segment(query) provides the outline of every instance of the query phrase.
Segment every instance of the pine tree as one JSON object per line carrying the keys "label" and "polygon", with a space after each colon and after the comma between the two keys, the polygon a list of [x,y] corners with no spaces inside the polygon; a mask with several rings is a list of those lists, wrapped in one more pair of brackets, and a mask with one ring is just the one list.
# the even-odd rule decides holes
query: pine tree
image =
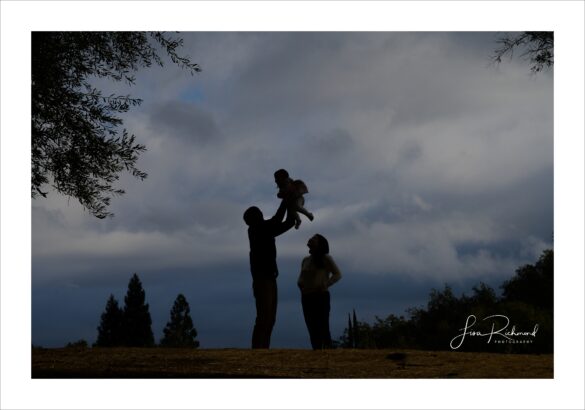
{"label": "pine tree", "polygon": [[195,348],[199,346],[199,342],[196,340],[197,332],[193,325],[192,319],[190,315],[190,307],[184,295],[179,294],[176,299],[170,313],[170,320],[167,324],[164,330],[164,336],[161,340],[160,345],[166,347],[191,347]]}
{"label": "pine tree", "polygon": [[353,309],[353,327],[352,325],[353,331],[353,339],[354,347],[356,348],[360,347],[360,342],[359,327],[355,311],[355,309]]}
{"label": "pine tree", "polygon": [[101,347],[121,346],[123,342],[122,324],[123,326],[123,312],[120,308],[117,301],[112,294],[109,296],[104,313],[101,316],[101,321],[99,327],[97,328],[98,332],[98,337],[95,345]]}
{"label": "pine tree", "polygon": [[145,303],[145,294],[140,281],[136,273],[132,277],[129,283],[127,293],[125,297],[124,316],[124,343],[126,346],[141,347],[154,346],[154,336],[151,328],[152,322],[149,310],[149,305]]}
{"label": "pine tree", "polygon": [[353,330],[351,318],[350,314],[348,312],[348,347],[351,348],[355,348],[354,340],[353,335]]}

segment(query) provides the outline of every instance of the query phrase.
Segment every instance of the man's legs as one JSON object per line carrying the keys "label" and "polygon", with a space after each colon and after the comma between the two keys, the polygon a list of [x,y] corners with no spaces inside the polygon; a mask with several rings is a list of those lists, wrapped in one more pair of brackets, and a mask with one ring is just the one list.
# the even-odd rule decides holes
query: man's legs
{"label": "man's legs", "polygon": [[272,330],[276,320],[277,300],[277,289],[276,278],[272,279],[257,279],[253,281],[253,290],[256,306],[256,318],[252,338],[252,348],[269,348]]}

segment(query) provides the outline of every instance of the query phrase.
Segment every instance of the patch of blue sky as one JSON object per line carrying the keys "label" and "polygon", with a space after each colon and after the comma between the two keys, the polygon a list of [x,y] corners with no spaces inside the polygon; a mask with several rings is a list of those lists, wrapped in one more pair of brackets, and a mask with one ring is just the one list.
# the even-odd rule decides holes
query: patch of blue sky
{"label": "patch of blue sky", "polygon": [[196,102],[201,102],[205,101],[205,96],[202,89],[200,87],[196,86],[194,87],[190,87],[186,89],[179,95],[179,99],[182,101],[191,102],[195,103]]}

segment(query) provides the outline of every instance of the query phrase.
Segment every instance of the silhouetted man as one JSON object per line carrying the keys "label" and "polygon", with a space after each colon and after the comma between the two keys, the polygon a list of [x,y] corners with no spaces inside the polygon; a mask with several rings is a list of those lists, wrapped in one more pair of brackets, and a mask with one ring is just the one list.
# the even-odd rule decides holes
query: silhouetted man
{"label": "silhouetted man", "polygon": [[286,209],[285,201],[283,200],[274,216],[266,221],[260,209],[254,206],[247,209],[244,214],[244,220],[249,227],[248,232],[250,247],[250,267],[253,280],[253,291],[256,307],[256,316],[252,338],[252,348],[269,348],[272,330],[276,319],[277,301],[277,286],[276,279],[278,275],[278,270],[276,260],[276,254],[275,237],[289,230],[295,224],[294,213],[287,213],[287,219],[283,222]]}

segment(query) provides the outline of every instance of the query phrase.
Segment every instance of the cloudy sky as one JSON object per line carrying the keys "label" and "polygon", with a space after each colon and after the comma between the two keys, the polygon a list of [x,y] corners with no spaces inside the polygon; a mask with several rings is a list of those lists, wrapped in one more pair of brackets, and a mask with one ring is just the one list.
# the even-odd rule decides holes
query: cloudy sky
{"label": "cloudy sky", "polygon": [[147,147],[137,166],[150,175],[142,182],[124,174],[119,184],[127,193],[111,202],[115,217],[100,221],[83,210],[75,200],[55,195],[32,201],[32,344],[57,347],[82,338],[93,344],[107,298],[111,293],[122,303],[130,277],[135,271],[143,281],[157,342],[178,292],[186,295],[202,347],[249,347],[255,312],[248,261],[248,240],[242,214],[248,206],[257,205],[270,217],[279,206],[272,172],[282,167],[307,184],[306,206],[316,217],[278,238],[279,304],[272,346],[310,348],[296,285],[301,260],[307,253],[306,240],[316,232],[325,235],[344,277],[332,289],[331,327],[334,338],[340,337],[352,308],[365,322],[426,304],[429,292],[449,284],[460,295],[482,281],[497,289],[520,265],[535,262],[543,250],[553,246],[553,71],[531,75],[529,63],[518,57],[496,66],[489,64],[498,33],[332,32],[197,33],[182,33],[185,53],[204,69],[193,77],[172,64],[139,71],[135,87],[100,82],[105,90],[142,98],[144,103],[124,116],[125,128]]}

